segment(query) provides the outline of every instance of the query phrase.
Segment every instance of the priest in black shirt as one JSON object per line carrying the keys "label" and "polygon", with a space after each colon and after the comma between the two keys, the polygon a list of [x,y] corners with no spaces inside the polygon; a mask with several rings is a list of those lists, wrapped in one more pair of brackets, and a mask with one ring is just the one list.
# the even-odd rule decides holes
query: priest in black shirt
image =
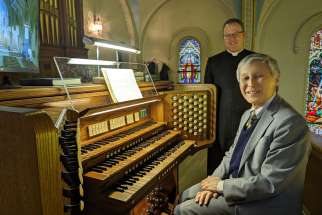
{"label": "priest in black shirt", "polygon": [[249,104],[242,97],[236,77],[236,71],[238,63],[246,56],[254,52],[244,49],[244,38],[245,36],[243,23],[238,19],[233,18],[226,21],[223,26],[223,31],[224,45],[226,50],[209,58],[207,63],[205,75],[205,83],[215,84],[217,88],[217,104],[216,143],[208,152],[208,174],[211,174],[221,161],[223,154],[232,144],[238,127],[241,116],[245,110],[249,108]]}

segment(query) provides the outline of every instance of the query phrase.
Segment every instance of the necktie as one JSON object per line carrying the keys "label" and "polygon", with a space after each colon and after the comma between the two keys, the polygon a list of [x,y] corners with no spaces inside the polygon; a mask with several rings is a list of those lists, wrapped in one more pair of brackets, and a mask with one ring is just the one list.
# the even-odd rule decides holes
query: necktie
{"label": "necktie", "polygon": [[253,123],[257,120],[255,110],[252,110],[250,114],[250,116],[245,125],[245,128],[248,129],[252,127]]}
{"label": "necktie", "polygon": [[257,121],[255,111],[251,111],[249,117],[240,133],[239,137],[236,144],[230,161],[229,172],[233,177],[237,177],[238,176],[238,172],[241,160],[242,157],[247,144],[255,128]]}

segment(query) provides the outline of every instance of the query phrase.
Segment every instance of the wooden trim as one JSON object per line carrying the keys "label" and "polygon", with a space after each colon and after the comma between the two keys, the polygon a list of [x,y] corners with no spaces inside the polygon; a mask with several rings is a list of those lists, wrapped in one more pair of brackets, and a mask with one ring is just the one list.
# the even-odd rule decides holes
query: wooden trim
{"label": "wooden trim", "polygon": [[[51,87],[25,87],[18,89],[0,90],[0,105],[9,106],[32,106],[32,104],[37,104],[51,102],[66,101],[66,94],[64,88],[60,87]],[[89,84],[73,87],[69,87],[68,89],[73,98],[82,98],[96,96],[108,96],[108,92],[107,87],[103,84]],[[166,82],[164,81],[159,83],[155,83],[156,90],[165,90],[173,88],[171,82]],[[149,91],[153,90],[153,86],[149,83],[143,83],[138,85],[143,93]],[[38,107],[38,105],[35,106]]]}
{"label": "wooden trim", "polygon": [[51,120],[45,112],[19,108],[0,108],[0,143],[1,168],[3,172],[0,178],[0,183],[4,185],[0,190],[0,196],[5,197],[5,201],[0,201],[0,206],[2,214],[20,214],[47,215],[63,215],[63,207],[62,186],[60,170],[60,151],[58,141],[57,130],[55,129]]}

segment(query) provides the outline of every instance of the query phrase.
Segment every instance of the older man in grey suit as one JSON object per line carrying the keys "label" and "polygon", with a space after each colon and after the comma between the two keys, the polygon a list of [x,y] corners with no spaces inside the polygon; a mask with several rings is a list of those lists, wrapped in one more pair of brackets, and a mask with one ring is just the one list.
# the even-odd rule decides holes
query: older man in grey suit
{"label": "older man in grey suit", "polygon": [[235,138],[234,143],[212,175],[182,193],[181,202],[175,209],[174,215],[198,214],[211,215],[227,214],[250,215],[299,215],[302,211],[302,196],[306,167],[310,150],[310,136],[305,122],[302,116],[295,111],[286,101],[276,94],[278,87],[280,73],[276,60],[264,54],[253,54],[246,57],[238,64],[237,77],[243,97],[252,105],[251,109],[246,111],[243,115]]}

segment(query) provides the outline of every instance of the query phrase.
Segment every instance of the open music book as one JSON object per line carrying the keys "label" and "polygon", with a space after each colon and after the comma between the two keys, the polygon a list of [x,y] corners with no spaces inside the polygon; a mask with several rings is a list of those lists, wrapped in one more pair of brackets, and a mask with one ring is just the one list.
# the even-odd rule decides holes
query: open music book
{"label": "open music book", "polygon": [[139,88],[136,81],[133,70],[131,69],[124,69],[106,68],[102,68],[101,70],[103,74],[104,78],[110,94],[114,102],[119,102],[143,98],[143,97]]}

